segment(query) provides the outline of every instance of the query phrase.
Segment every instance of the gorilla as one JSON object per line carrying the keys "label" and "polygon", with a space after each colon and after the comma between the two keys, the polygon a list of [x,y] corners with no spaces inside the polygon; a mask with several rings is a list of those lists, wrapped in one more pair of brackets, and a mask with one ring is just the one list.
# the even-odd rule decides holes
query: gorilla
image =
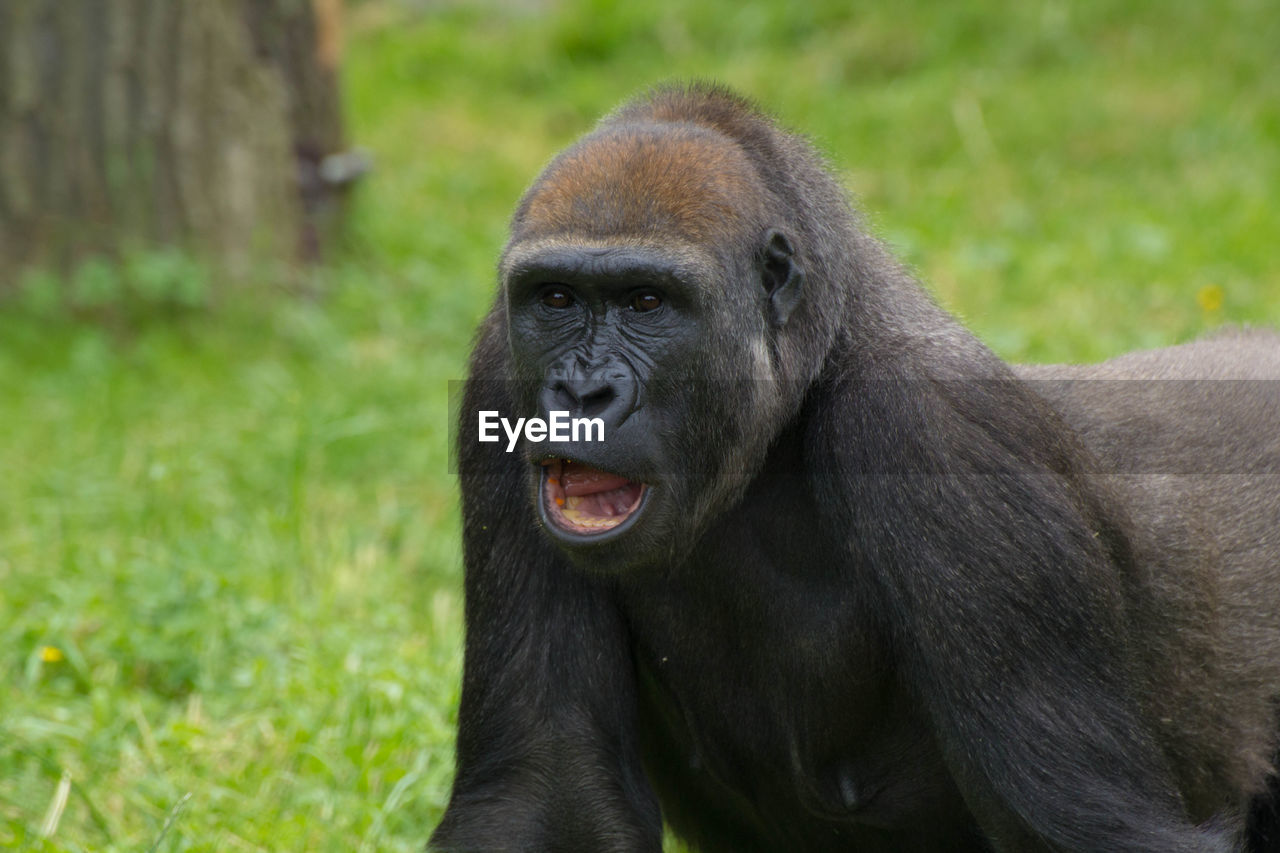
{"label": "gorilla", "polygon": [[[869,232],[813,148],[723,87],[695,84],[660,88],[622,107],[551,163],[519,202],[499,267],[500,292],[480,328],[461,405],[459,456],[465,559],[466,641],[452,796],[431,850],[660,851],[665,824],[696,851],[1151,851],[1280,850],[1275,769],[1280,720],[1280,382],[1280,335],[1244,330],[1091,366],[1009,367],[940,308]],[[525,425],[511,442],[480,441],[485,413]],[[603,426],[603,437],[546,428],[553,412]]]}

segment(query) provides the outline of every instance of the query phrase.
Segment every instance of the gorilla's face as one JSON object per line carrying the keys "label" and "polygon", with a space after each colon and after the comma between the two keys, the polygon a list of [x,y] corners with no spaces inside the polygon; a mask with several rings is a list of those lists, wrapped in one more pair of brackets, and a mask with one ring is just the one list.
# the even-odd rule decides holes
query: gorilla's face
{"label": "gorilla's face", "polygon": [[624,568],[666,553],[694,496],[709,489],[714,478],[717,437],[706,392],[718,385],[699,372],[726,355],[713,352],[723,335],[706,303],[708,292],[698,267],[656,248],[555,244],[518,255],[506,279],[509,340],[518,380],[519,415],[568,424],[544,441],[526,443],[538,512],[548,536],[594,569]]}
{"label": "gorilla's face", "polygon": [[641,128],[590,137],[554,162],[518,208],[502,271],[519,416],[561,421],[560,440],[526,442],[538,513],[547,534],[579,563],[596,571],[613,571],[675,559],[748,485],[787,407],[777,389],[773,337],[798,297],[800,278],[788,237],[766,225],[760,180],[735,146],[707,131],[653,134]]}

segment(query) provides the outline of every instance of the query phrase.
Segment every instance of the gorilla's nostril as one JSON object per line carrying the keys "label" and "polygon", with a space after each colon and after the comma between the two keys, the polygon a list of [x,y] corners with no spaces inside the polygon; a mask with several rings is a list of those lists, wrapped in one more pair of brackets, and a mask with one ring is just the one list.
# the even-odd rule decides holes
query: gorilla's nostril
{"label": "gorilla's nostril", "polygon": [[553,387],[552,399],[555,409],[573,412],[577,407],[579,402],[577,396],[568,388],[562,382]]}
{"label": "gorilla's nostril", "polygon": [[617,395],[611,387],[606,386],[584,396],[580,401],[582,414],[586,416],[598,416],[606,411]]}

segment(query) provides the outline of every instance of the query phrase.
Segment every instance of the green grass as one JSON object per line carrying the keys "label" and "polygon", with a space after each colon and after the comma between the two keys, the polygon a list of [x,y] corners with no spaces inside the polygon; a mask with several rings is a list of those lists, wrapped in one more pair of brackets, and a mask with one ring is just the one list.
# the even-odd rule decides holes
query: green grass
{"label": "green grass", "polygon": [[417,850],[447,800],[462,631],[456,484],[448,465],[447,385],[462,374],[470,332],[491,296],[493,267],[513,201],[551,155],[624,97],[667,77],[713,76],[746,91],[818,143],[875,223],[943,301],[1007,358],[1029,360],[1089,359],[1188,339],[1224,323],[1280,324],[1280,64],[1280,11],[1268,0],[1221,3],[885,3],[847,13],[848,4],[636,3],[364,3],[351,7],[346,82],[352,135],[378,162],[355,203],[349,246],[326,268],[310,273],[305,299],[263,282],[201,309],[199,271],[163,255],[130,272],[181,300],[128,299],[107,270],[83,274],[84,288],[118,301],[107,321],[84,319],[49,304],[47,281],[0,306],[0,848],[56,850]]}

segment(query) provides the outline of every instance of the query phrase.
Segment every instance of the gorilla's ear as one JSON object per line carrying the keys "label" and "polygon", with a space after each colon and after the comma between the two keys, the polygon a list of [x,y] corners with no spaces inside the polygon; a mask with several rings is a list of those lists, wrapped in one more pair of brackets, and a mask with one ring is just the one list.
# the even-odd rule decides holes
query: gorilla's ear
{"label": "gorilla's ear", "polygon": [[765,233],[763,249],[761,253],[761,280],[769,299],[773,325],[780,328],[786,323],[791,313],[800,302],[804,279],[804,272],[795,260],[792,244],[785,234],[776,229],[771,229]]}

